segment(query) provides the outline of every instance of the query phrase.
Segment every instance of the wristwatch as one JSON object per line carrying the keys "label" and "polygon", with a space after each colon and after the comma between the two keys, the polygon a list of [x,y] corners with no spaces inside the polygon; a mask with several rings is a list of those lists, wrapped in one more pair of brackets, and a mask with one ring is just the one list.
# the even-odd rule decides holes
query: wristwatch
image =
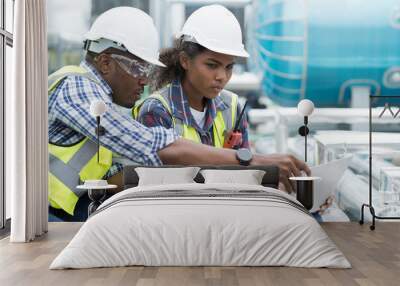
{"label": "wristwatch", "polygon": [[236,151],[236,157],[238,160],[240,165],[247,166],[249,165],[253,157],[253,156],[250,150],[245,148],[241,148]]}

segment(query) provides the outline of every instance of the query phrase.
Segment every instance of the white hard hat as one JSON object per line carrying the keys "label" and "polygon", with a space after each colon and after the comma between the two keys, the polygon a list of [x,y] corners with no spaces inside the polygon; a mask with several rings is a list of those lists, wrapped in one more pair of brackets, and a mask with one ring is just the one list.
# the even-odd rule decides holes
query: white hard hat
{"label": "white hard hat", "polygon": [[245,49],[242,40],[242,34],[239,22],[229,10],[220,5],[208,5],[200,8],[190,15],[184,25],[181,31],[177,36],[179,37],[184,36],[184,40],[198,43],[210,50],[220,53],[241,57],[248,57],[249,55]]}
{"label": "white hard hat", "polygon": [[85,45],[87,50],[99,53],[108,48],[113,47],[130,53],[152,64],[166,66],[159,61],[158,47],[159,49],[158,34],[151,17],[141,10],[131,7],[117,7],[106,11],[97,17],[90,29],[84,36],[86,40],[90,40]]}

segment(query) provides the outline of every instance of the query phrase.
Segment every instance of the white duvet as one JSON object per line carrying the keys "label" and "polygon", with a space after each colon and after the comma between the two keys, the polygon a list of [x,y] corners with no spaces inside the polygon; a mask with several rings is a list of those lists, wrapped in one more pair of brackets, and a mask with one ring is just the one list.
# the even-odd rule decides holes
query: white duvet
{"label": "white duvet", "polygon": [[[317,222],[290,196],[271,188],[250,185],[214,184],[195,184],[189,184],[137,187],[126,190],[110,198],[101,205],[98,210],[81,228],[73,239],[51,264],[50,269],[105,267],[136,265],[155,266],[204,266],[208,265],[221,266],[280,266],[349,268],[350,264],[341,252],[330,239]],[[163,196],[169,192],[172,196]]]}

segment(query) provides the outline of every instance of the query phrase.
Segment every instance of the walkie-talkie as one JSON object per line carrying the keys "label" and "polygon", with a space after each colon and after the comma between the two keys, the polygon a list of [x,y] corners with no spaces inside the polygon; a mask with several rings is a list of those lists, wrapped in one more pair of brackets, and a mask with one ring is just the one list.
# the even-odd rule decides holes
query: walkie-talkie
{"label": "walkie-talkie", "polygon": [[242,139],[242,134],[239,129],[239,126],[243,116],[248,102],[246,100],[246,102],[236,122],[233,130],[231,132],[230,130],[227,137],[225,140],[223,148],[235,149],[238,149],[240,146]]}

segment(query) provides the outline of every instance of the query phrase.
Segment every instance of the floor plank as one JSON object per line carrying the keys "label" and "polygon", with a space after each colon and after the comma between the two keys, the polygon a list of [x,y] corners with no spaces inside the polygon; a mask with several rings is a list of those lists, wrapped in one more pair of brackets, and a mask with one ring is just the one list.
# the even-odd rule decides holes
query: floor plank
{"label": "floor plank", "polygon": [[76,270],[65,270],[49,271],[48,267],[57,254],[63,249],[80,227],[81,223],[49,223],[49,233],[31,243],[9,243],[8,238],[0,240],[0,285],[4,286],[13,285],[86,285],[125,285],[148,286],[172,286],[189,285],[208,286],[223,285],[236,286],[297,285],[332,285],[383,286],[400,285],[398,277],[400,270],[400,222],[378,222],[376,230],[371,232],[368,225],[361,226],[356,223],[323,223],[322,226],[331,238],[344,253],[352,264],[353,269],[315,269],[280,267],[128,267]]}

